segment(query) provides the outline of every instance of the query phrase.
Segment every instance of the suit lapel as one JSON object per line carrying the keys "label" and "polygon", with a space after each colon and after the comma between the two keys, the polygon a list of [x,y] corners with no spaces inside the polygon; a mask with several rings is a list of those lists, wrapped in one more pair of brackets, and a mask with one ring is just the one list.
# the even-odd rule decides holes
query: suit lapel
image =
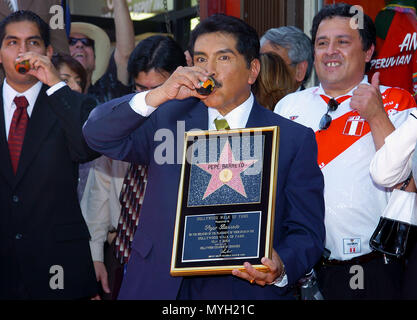
{"label": "suit lapel", "polygon": [[189,120],[185,121],[185,131],[189,131],[193,129],[197,129],[206,130],[208,129],[208,109],[204,104],[202,101],[198,102],[196,106],[191,109],[188,114],[189,118]]}
{"label": "suit lapel", "polygon": [[2,106],[0,114],[0,164],[1,162],[0,168],[0,172],[6,179],[11,186],[13,184],[14,176],[11,162],[6,133],[5,124],[4,112],[3,97],[2,90],[3,86],[0,86],[0,105]]}
{"label": "suit lapel", "polygon": [[[189,111],[188,115],[190,119],[186,122],[185,127],[185,131],[190,131],[188,130],[199,128],[197,129],[208,130],[208,108],[201,102],[200,102]],[[267,122],[264,117],[264,112],[266,109],[258,104],[255,99],[253,104],[252,109],[248,118],[248,121],[246,125],[247,128],[254,127],[265,126]]]}
{"label": "suit lapel", "polygon": [[43,85],[37,99],[31,116],[29,120],[22,149],[16,176],[15,183],[19,182],[30,163],[37,153],[43,141],[54,124],[58,120],[47,105],[48,104],[45,85]]}
{"label": "suit lapel", "polygon": [[263,116],[264,114],[265,108],[259,105],[255,100],[252,107],[246,126],[246,128],[248,128],[266,126],[266,122]]}

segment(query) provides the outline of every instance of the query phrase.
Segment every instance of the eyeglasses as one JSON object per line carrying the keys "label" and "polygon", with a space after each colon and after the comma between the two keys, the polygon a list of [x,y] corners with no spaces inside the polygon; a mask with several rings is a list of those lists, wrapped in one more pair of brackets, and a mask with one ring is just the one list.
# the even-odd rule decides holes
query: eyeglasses
{"label": "eyeglasses", "polygon": [[332,121],[332,117],[328,114],[330,111],[336,111],[339,105],[339,103],[333,98],[331,98],[328,103],[328,107],[327,111],[320,120],[319,127],[320,130],[324,130],[328,129]]}
{"label": "eyeglasses", "polygon": [[94,47],[94,40],[87,38],[75,38],[69,37],[69,45],[71,46],[75,45],[78,41],[81,41],[82,44],[89,47]]}

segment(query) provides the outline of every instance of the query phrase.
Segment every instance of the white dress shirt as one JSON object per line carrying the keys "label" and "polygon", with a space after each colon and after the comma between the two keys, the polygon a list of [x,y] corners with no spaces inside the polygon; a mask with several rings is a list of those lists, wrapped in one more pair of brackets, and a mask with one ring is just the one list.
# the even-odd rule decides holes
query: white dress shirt
{"label": "white dress shirt", "polygon": [[[251,92],[249,98],[239,106],[235,108],[223,117],[215,108],[208,108],[208,130],[216,130],[214,122],[215,119],[226,119],[231,129],[245,128],[254,100],[254,96]],[[147,105],[145,100],[146,96],[149,91],[144,91],[139,93],[138,93],[133,97],[129,103],[133,110],[140,115],[145,117],[149,116],[152,112],[156,110],[154,107]]]}
{"label": "white dress shirt", "polygon": [[111,159],[102,155],[99,159],[94,160],[89,172],[83,195],[80,204],[83,216],[89,230],[91,238],[90,241],[90,248],[93,260],[104,262],[104,244],[107,239],[108,231],[116,230],[121,210],[121,205],[119,199],[120,194],[126,173],[129,166],[128,162]]}
{"label": "white dress shirt", "polygon": [[[35,104],[40,91],[42,87],[43,83],[39,81],[29,89],[21,94],[15,90],[7,83],[7,79],[5,79],[3,85],[3,89],[2,93],[3,99],[3,105],[5,124],[6,133],[6,137],[8,137],[9,132],[14,112],[16,110],[16,106],[13,100],[17,96],[25,96],[29,104],[27,108],[27,112],[30,119]],[[52,95],[55,92],[61,88],[66,85],[65,82],[60,82],[49,88],[46,92],[48,96]]]}
{"label": "white dress shirt", "polygon": [[7,79],[5,79],[3,87],[3,103],[4,115],[6,131],[6,138],[8,135],[12,121],[13,115],[16,109],[16,105],[13,100],[17,96],[25,96],[29,104],[27,108],[27,112],[29,117],[30,118],[38,95],[42,87],[42,82],[38,82],[28,90],[22,93],[20,93],[15,90],[7,83]]}
{"label": "white dress shirt", "polygon": [[370,165],[370,173],[375,183],[385,187],[391,187],[407,179],[411,171],[411,160],[417,140],[417,111],[413,110],[410,114],[405,122],[389,135],[385,139],[385,143],[375,154]]}

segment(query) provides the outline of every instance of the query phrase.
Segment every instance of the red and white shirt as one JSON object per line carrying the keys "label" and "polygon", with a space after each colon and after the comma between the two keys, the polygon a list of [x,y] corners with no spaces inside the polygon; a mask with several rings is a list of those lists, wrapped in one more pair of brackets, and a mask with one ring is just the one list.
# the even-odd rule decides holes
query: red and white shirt
{"label": "red and white shirt", "polygon": [[[318,145],[318,163],[322,170],[325,182],[325,189],[324,193],[325,203],[326,248],[331,251],[330,259],[347,260],[370,252],[369,241],[371,236],[388,201],[390,193],[385,189],[374,184],[369,173],[369,167],[375,152],[375,147],[368,123],[355,111],[350,108],[350,97],[342,102],[335,111],[328,114],[333,118],[330,127],[326,130],[319,131],[320,118],[327,112],[327,104],[321,95],[325,95],[324,89],[320,86],[308,89],[288,95],[279,101],[275,109],[275,113],[311,128],[315,131]],[[385,109],[395,127],[399,126],[416,106],[414,99],[409,93],[402,89],[380,86]],[[366,76],[361,83],[369,84]],[[355,88],[346,95],[352,95]]]}

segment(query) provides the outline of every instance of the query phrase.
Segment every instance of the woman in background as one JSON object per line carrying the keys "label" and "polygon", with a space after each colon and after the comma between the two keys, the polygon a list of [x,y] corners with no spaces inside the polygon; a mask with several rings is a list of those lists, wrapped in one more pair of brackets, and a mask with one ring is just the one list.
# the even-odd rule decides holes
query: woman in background
{"label": "woman in background", "polygon": [[286,95],[297,90],[297,84],[284,60],[279,56],[270,52],[260,54],[261,69],[257,79],[252,88],[252,90],[258,102],[263,106],[273,111],[278,101]]}
{"label": "woman in background", "polygon": [[69,55],[65,54],[54,54],[51,60],[57,70],[58,70],[60,78],[73,90],[82,93],[85,91],[86,83],[86,72],[82,65],[76,60]]}

